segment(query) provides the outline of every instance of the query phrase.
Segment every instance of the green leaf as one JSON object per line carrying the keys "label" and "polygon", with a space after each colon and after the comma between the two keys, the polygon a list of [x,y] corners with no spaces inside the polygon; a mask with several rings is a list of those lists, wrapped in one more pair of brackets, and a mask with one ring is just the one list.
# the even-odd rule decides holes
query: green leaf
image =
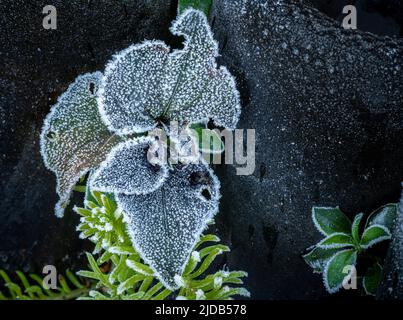
{"label": "green leaf", "polygon": [[41,154],[46,167],[55,173],[57,180],[57,189],[60,199],[55,208],[56,215],[62,217],[72,192],[76,184],[83,175],[92,168],[96,167],[104,158],[111,148],[118,142],[119,138],[113,135],[102,121],[98,110],[97,97],[97,92],[101,82],[102,74],[98,72],[91,74],[86,74],[79,77],[58,100],[57,104],[52,108],[44,123],[40,139]]}
{"label": "green leaf", "polygon": [[196,124],[190,126],[191,134],[195,137],[199,144],[198,148],[200,152],[207,154],[214,154],[223,153],[225,146],[217,129],[213,130],[207,129],[204,125]]}
{"label": "green leaf", "polygon": [[327,263],[323,274],[325,286],[329,293],[334,293],[338,291],[342,286],[344,280],[348,275],[348,271],[346,267],[355,265],[357,257],[357,252],[353,249],[349,249],[347,250],[341,251],[335,254]]}
{"label": "green leaf", "polygon": [[375,296],[381,281],[382,271],[382,266],[378,263],[376,263],[368,269],[363,279],[363,286],[365,291],[367,295],[371,295]]}
{"label": "green leaf", "polygon": [[369,217],[367,221],[367,225],[365,226],[377,225],[381,225],[389,229],[389,232],[392,228],[397,215],[397,211],[398,205],[396,204],[388,204],[374,211]]}
{"label": "green leaf", "polygon": [[354,220],[352,225],[352,229],[351,231],[354,242],[357,244],[359,243],[359,228],[361,221],[363,217],[363,213],[357,214]]}
{"label": "green leaf", "polygon": [[376,244],[385,240],[389,240],[391,237],[389,230],[385,227],[381,225],[373,225],[369,227],[368,227],[364,232],[361,239],[360,246],[365,249],[366,249]]}
{"label": "green leaf", "polygon": [[143,264],[139,262],[135,261],[131,259],[128,259],[126,262],[127,266],[137,272],[144,275],[148,276],[152,276],[154,273],[152,269],[146,265]]}
{"label": "green leaf", "polygon": [[333,233],[351,233],[351,222],[343,212],[337,207],[334,208],[330,207],[313,207],[312,212],[312,218],[315,225],[320,232],[326,236],[330,235]]}
{"label": "green leaf", "polygon": [[192,8],[200,10],[204,12],[207,16],[209,15],[212,3],[212,0],[179,0],[178,3],[178,10],[179,14],[181,14],[188,8]]}
{"label": "green leaf", "polygon": [[326,249],[341,248],[350,246],[354,246],[352,237],[348,234],[344,233],[333,233],[318,243],[317,246],[318,247]]}
{"label": "green leaf", "polygon": [[340,250],[335,248],[331,249],[325,249],[317,247],[311,251],[307,254],[302,256],[304,260],[310,267],[314,269],[314,272],[319,273],[323,272],[323,270],[325,266],[328,261],[333,255],[339,251]]}

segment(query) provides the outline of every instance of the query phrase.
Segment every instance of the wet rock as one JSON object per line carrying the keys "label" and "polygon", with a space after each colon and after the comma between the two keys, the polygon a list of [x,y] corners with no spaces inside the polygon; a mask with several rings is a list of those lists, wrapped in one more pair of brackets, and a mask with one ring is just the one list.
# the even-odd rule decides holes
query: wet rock
{"label": "wet rock", "polygon": [[242,96],[243,108],[239,127],[256,129],[256,170],[252,176],[236,176],[234,167],[228,166],[219,167],[223,198],[219,218],[222,232],[232,249],[227,262],[231,269],[242,269],[249,272],[247,284],[254,298],[284,299],[293,298],[317,298],[326,295],[320,276],[312,274],[312,270],[303,262],[301,255],[305,249],[318,241],[321,236],[315,229],[311,220],[311,207],[315,205],[338,206],[352,217],[359,212],[367,213],[386,203],[399,201],[400,183],[403,176],[403,112],[402,41],[351,30],[343,30],[339,23],[298,1],[215,0],[212,17],[215,35],[220,44],[221,60],[237,78]]}
{"label": "wet rock", "polygon": [[71,264],[83,250],[84,241],[78,240],[78,235],[75,229],[78,219],[70,210],[65,219],[56,219],[53,213],[56,201],[55,178],[52,173],[45,169],[39,153],[39,135],[45,116],[58,97],[79,74],[103,69],[105,63],[116,51],[146,39],[159,39],[166,40],[169,36],[169,26],[176,14],[176,1],[156,0],[118,1],[60,1],[47,1],[46,4],[55,6],[57,10],[57,30],[45,30],[42,25],[44,3],[40,1],[18,0],[0,3],[0,59],[1,63],[0,82],[0,193],[1,200],[0,219],[0,256],[5,256],[7,261],[1,263],[1,268],[17,269],[24,268],[39,272],[45,264],[58,264],[61,269],[74,268]]}

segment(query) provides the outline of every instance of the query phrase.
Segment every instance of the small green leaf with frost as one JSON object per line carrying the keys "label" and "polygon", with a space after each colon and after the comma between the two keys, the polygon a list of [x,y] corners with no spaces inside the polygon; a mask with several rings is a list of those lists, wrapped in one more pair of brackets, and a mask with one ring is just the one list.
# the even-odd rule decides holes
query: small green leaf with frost
{"label": "small green leaf with frost", "polygon": [[382,267],[379,263],[375,263],[375,264],[368,268],[368,269],[363,279],[363,287],[367,295],[370,295],[375,296],[381,281],[382,273]]}
{"label": "small green leaf with frost", "polygon": [[392,229],[397,215],[397,211],[398,205],[395,203],[391,203],[393,204],[388,204],[374,211],[369,217],[367,221],[367,226],[375,225],[375,224],[384,226],[385,227],[389,229],[389,231]]}
{"label": "small green leaf with frost", "polygon": [[312,212],[312,218],[315,225],[320,232],[326,236],[330,235],[333,233],[351,233],[351,222],[343,212],[337,207],[334,208],[330,207],[313,207]]}
{"label": "small green leaf with frost", "polygon": [[344,279],[348,276],[352,266],[355,266],[357,255],[356,251],[353,248],[348,250],[344,250],[337,253],[328,261],[323,274],[325,286],[329,293],[334,293],[338,291],[342,286]]}
{"label": "small green leaf with frost", "polygon": [[353,239],[350,234],[342,233],[334,233],[324,239],[317,244],[318,247],[326,249],[340,248],[354,246]]}
{"label": "small green leaf with frost", "polygon": [[363,213],[359,213],[361,214],[356,215],[353,222],[352,227],[351,233],[355,244],[358,244],[360,239],[359,230],[360,224],[361,222],[363,217]]}
{"label": "small green leaf with frost", "polygon": [[316,247],[308,253],[302,256],[305,262],[312,268],[313,268],[315,273],[319,273],[323,272],[324,268],[325,268],[326,264],[333,255],[340,251],[341,250],[337,248],[327,249]]}
{"label": "small green leaf with frost", "polygon": [[179,0],[178,3],[178,11],[181,15],[186,9],[191,8],[197,9],[204,12],[207,16],[209,15],[212,3],[212,0]]}
{"label": "small green leaf with frost", "polygon": [[376,244],[385,240],[389,240],[391,237],[390,231],[385,227],[381,225],[378,225],[374,224],[367,228],[364,232],[361,239],[360,246],[365,249],[366,249]]}

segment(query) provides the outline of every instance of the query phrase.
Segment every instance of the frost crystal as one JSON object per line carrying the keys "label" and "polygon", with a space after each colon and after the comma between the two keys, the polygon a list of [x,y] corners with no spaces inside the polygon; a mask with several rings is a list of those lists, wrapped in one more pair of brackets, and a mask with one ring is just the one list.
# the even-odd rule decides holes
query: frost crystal
{"label": "frost crystal", "polygon": [[96,95],[102,75],[98,73],[81,75],[76,80],[60,98],[45,120],[41,135],[41,153],[46,167],[55,173],[57,178],[57,191],[60,197],[55,210],[57,216],[62,217],[69,200],[72,190],[80,177],[90,169],[98,165],[113,146],[119,142],[120,138],[111,134],[101,119],[96,100]]}
{"label": "frost crystal", "polygon": [[[133,194],[146,194],[154,191],[160,187],[167,177],[168,171],[165,164],[158,164],[152,165],[149,160],[149,152],[156,142],[151,138],[141,138],[133,140],[129,140],[118,145],[112,150],[105,161],[100,166],[91,179],[91,189],[103,192]],[[151,155],[155,160],[158,156]],[[152,149],[154,153],[159,150]]]}
{"label": "frost crystal", "polygon": [[162,42],[146,42],[142,44],[132,46],[118,54],[107,66],[99,99],[101,113],[105,122],[111,130],[121,135],[142,132],[152,129],[159,121],[176,120],[182,123],[192,123],[203,122],[213,119],[216,125],[232,129],[237,125],[240,112],[239,94],[236,88],[234,79],[225,67],[217,68],[215,59],[218,55],[217,44],[214,39],[205,15],[197,10],[189,9],[174,22],[171,31],[174,35],[182,36],[186,39],[183,50],[175,50],[169,54],[169,48]]}
{"label": "frost crystal", "polygon": [[140,253],[142,257],[154,270],[156,274],[166,287],[173,289],[178,286],[175,280],[175,275],[181,275],[194,246],[201,233],[205,229],[207,221],[211,219],[218,210],[219,188],[219,181],[208,167],[204,164],[191,164],[187,165],[178,165],[174,167],[164,184],[154,192],[146,195],[127,195],[121,194],[117,195],[118,204],[125,212],[129,221],[128,227],[134,246]]}

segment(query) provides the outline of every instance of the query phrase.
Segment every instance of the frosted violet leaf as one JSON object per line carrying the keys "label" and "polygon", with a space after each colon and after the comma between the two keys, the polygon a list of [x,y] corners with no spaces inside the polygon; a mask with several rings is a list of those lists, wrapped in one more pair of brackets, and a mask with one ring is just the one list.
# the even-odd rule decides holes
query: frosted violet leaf
{"label": "frosted violet leaf", "polygon": [[144,132],[150,130],[156,126],[158,122],[179,121],[181,125],[192,123],[206,122],[213,118],[216,125],[231,129],[235,128],[239,118],[240,110],[240,101],[234,78],[224,66],[217,69],[215,59],[218,55],[217,44],[213,37],[210,27],[204,14],[198,10],[188,9],[172,24],[171,31],[174,35],[185,37],[184,49],[171,52],[163,42],[147,42],[129,47],[116,55],[106,68],[99,101],[101,113],[104,121],[110,129],[120,135]]}
{"label": "frosted violet leaf", "polygon": [[80,76],[58,100],[57,104],[53,106],[45,120],[40,139],[41,154],[47,168],[55,173],[57,178],[57,191],[60,197],[55,209],[56,215],[62,217],[65,209],[68,204],[71,192],[80,177],[103,161],[110,149],[119,142],[120,138],[112,134],[101,120],[96,99],[97,91],[99,87],[102,75],[101,73],[94,73]]}
{"label": "frosted violet leaf", "polygon": [[164,67],[170,49],[162,42],[156,41],[151,42],[145,42],[141,44],[133,45],[117,54],[114,58],[106,67],[103,80],[103,84],[100,91],[99,101],[100,109],[103,119],[110,129],[121,135],[144,132],[152,129],[157,124],[156,120],[163,111],[163,107],[161,97],[161,84],[164,74]]}
{"label": "frosted violet leaf", "polygon": [[91,179],[91,189],[98,191],[112,193],[139,194],[146,194],[154,191],[160,187],[164,182],[168,174],[167,164],[161,162],[153,163],[152,160],[159,159],[159,149],[154,146],[158,143],[152,138],[139,138],[120,143],[112,150],[106,159],[100,166]]}
{"label": "frosted violet leaf", "polygon": [[172,170],[164,184],[154,192],[144,195],[131,195],[117,194],[118,205],[124,212],[127,222],[129,232],[134,246],[146,263],[154,270],[156,275],[167,288],[173,289],[178,287],[174,277],[182,274],[191,253],[202,232],[206,227],[206,223],[218,212],[219,182],[211,170],[204,163],[199,164],[177,165]]}
{"label": "frosted violet leaf", "polygon": [[206,17],[202,12],[192,9],[188,9],[174,22],[170,30],[175,36],[182,36],[186,39],[183,50],[177,50],[169,55],[165,70],[165,76],[162,94],[165,107],[163,117],[183,123],[198,123],[213,119],[216,125],[225,127],[229,129],[234,129],[239,119],[240,109],[239,94],[236,88],[234,79],[225,67],[217,68],[215,59],[218,55],[218,45],[214,39]]}

